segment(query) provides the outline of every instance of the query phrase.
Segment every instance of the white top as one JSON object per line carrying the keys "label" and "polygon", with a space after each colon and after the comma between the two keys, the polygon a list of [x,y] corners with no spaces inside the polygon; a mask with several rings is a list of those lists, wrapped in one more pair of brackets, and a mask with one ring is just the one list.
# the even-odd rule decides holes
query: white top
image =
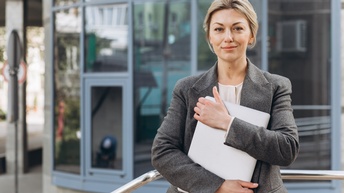
{"label": "white top", "polygon": [[240,104],[241,91],[242,89],[243,83],[241,83],[235,86],[231,85],[224,85],[219,83],[219,93],[222,99],[222,100],[230,102],[236,104]]}

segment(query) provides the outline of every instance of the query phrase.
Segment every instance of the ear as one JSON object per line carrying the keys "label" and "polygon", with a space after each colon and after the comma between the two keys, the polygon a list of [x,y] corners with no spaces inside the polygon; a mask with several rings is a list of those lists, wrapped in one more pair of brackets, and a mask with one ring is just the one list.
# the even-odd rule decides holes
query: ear
{"label": "ear", "polygon": [[249,45],[252,45],[254,41],[254,38],[252,36],[249,41]]}

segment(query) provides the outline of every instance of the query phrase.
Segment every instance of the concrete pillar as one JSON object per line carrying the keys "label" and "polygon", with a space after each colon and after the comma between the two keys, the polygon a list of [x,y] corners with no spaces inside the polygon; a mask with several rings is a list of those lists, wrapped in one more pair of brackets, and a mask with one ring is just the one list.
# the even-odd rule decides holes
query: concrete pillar
{"label": "concrete pillar", "polygon": [[[17,150],[18,168],[18,173],[21,174],[26,173],[28,170],[27,142],[26,121],[26,104],[25,100],[26,96],[25,91],[26,83],[24,83],[19,85],[19,118],[17,126],[18,130],[18,139]],[[24,5],[23,1],[19,0],[7,0],[6,3],[6,39],[8,39],[10,34],[12,30],[17,30],[23,47],[23,59],[25,59],[25,47],[24,42],[25,38],[24,16]],[[15,123],[8,123],[6,141],[6,170],[8,174],[15,174]]]}
{"label": "concrete pillar", "polygon": [[[341,79],[341,91],[342,89],[341,96],[341,107],[342,111],[341,120],[341,146],[342,154],[341,163],[341,170],[344,170],[344,129],[344,51],[344,36],[342,35],[341,38]],[[342,0],[341,3],[341,34],[342,34],[344,34],[344,0]],[[342,182],[342,190],[344,190],[344,179]]]}
{"label": "concrete pillar", "polygon": [[43,14],[43,23],[45,38],[44,42],[45,52],[44,56],[45,66],[45,79],[44,96],[45,94],[44,101],[44,117],[45,123],[44,121],[43,142],[43,174],[42,176],[43,180],[42,185],[43,183],[43,192],[56,193],[58,192],[58,188],[51,183],[52,179],[51,167],[53,168],[54,159],[53,161],[52,141],[54,141],[52,133],[51,125],[53,120],[51,119],[52,115],[52,110],[53,108],[51,99],[53,91],[53,88],[51,87],[52,83],[51,84],[53,74],[51,74],[53,66],[51,63],[52,54],[51,56],[51,42],[52,44],[50,33],[51,35],[51,25],[52,21],[51,12],[52,0],[42,0]]}

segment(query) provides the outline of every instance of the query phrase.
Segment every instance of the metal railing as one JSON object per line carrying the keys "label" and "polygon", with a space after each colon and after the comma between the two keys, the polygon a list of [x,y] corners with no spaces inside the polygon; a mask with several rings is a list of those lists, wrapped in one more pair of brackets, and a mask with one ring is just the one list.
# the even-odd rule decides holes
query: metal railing
{"label": "metal railing", "polygon": [[162,178],[162,175],[156,170],[152,170],[138,177],[124,185],[117,189],[111,192],[112,193],[129,193],[146,184],[152,181]]}
{"label": "metal railing", "polygon": [[[282,178],[282,179],[287,180],[344,180],[344,171],[324,170],[281,170]],[[162,178],[162,176],[157,170],[153,170],[146,173],[115,190],[110,193],[129,193],[143,186],[148,183],[156,180]]]}

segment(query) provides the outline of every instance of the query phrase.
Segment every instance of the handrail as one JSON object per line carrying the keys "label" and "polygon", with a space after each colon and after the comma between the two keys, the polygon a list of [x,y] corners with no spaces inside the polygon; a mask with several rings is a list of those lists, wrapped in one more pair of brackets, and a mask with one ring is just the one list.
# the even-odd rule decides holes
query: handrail
{"label": "handrail", "polygon": [[344,171],[326,170],[281,170],[282,178],[282,179],[289,180],[344,180]]}
{"label": "handrail", "polygon": [[[326,170],[281,170],[282,179],[287,180],[344,180],[344,171]],[[117,189],[111,192],[112,193],[129,193],[144,185],[156,180],[162,178],[162,175],[156,170],[152,170],[131,181]]]}
{"label": "handrail", "polygon": [[146,184],[152,181],[162,178],[162,175],[156,170],[152,170],[138,177],[124,185],[117,189],[111,192],[112,193],[129,193]]}

